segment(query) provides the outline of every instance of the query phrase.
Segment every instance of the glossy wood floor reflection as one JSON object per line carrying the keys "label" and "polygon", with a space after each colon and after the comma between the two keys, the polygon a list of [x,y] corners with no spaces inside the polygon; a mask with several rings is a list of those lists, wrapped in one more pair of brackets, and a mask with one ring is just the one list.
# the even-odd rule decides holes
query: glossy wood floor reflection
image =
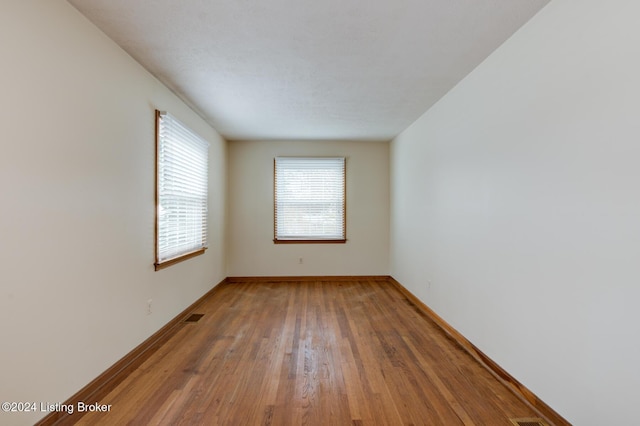
{"label": "glossy wood floor reflection", "polygon": [[205,315],[196,323],[184,324],[178,332],[100,402],[113,405],[109,413],[91,413],[82,417],[79,424],[256,425],[510,425],[509,417],[536,417],[536,413],[518,399],[425,317],[392,285],[383,281],[289,282],[268,283],[256,282],[226,284],[195,311]]}

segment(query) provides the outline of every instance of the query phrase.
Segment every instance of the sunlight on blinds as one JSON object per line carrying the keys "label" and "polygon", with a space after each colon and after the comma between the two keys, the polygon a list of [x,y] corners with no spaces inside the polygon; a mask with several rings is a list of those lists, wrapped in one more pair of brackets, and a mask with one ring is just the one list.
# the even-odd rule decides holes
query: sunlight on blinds
{"label": "sunlight on blinds", "polygon": [[275,161],[275,240],[345,240],[345,158],[321,158],[277,157]]}

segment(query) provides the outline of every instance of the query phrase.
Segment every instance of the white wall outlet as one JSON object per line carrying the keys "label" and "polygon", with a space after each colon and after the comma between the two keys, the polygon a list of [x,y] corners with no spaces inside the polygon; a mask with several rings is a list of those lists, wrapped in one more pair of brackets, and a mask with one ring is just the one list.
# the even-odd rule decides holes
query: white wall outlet
{"label": "white wall outlet", "polygon": [[299,257],[298,260],[298,264],[302,264],[304,263],[303,258],[304,257]]}
{"label": "white wall outlet", "polygon": [[147,305],[146,314],[149,315],[152,313],[152,305],[153,299],[148,299],[147,301]]}
{"label": "white wall outlet", "polygon": [[432,285],[432,283],[429,279],[427,282],[427,290],[430,290]]}

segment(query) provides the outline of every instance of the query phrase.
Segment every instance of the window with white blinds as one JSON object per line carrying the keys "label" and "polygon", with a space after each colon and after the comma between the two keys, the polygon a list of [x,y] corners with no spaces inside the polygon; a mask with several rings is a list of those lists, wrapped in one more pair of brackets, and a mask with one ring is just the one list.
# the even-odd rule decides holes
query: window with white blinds
{"label": "window with white blinds", "polygon": [[207,218],[208,170],[208,143],[166,112],[157,111],[157,159],[156,222],[156,259],[155,266],[157,270],[198,254],[202,254],[207,247]]}
{"label": "window with white blinds", "polygon": [[275,157],[275,235],[274,242],[345,242],[345,158],[287,157]]}

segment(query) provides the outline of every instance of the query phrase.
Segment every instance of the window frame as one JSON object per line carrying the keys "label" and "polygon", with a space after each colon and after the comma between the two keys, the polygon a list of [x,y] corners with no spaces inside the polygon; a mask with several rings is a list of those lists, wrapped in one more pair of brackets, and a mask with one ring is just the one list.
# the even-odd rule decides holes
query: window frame
{"label": "window frame", "polygon": [[[155,272],[194,257],[203,254],[208,247],[208,197],[209,193],[208,182],[208,157],[209,143],[186,126],[173,116],[165,111],[155,110],[155,207],[154,236],[155,260],[154,264]],[[160,221],[161,191],[160,192],[161,179],[160,172],[161,167],[160,163],[161,159],[161,121],[163,116],[167,116],[185,131],[196,141],[205,145],[205,175],[204,208],[202,212],[202,221],[201,246],[181,252],[173,256],[161,260],[160,245],[161,234]]]}
{"label": "window frame", "polygon": [[[274,236],[273,240],[274,244],[343,244],[347,242],[347,191],[346,184],[347,180],[346,173],[346,168],[347,158],[340,156],[331,157],[331,156],[316,157],[310,156],[276,156],[273,161],[273,170],[274,174],[273,185],[274,207]],[[342,175],[342,234],[341,238],[313,238],[313,235],[308,238],[286,238],[278,237],[278,221],[277,217],[278,201],[277,178],[278,174],[277,163],[278,158],[307,160],[314,159],[339,159],[343,160]]]}

